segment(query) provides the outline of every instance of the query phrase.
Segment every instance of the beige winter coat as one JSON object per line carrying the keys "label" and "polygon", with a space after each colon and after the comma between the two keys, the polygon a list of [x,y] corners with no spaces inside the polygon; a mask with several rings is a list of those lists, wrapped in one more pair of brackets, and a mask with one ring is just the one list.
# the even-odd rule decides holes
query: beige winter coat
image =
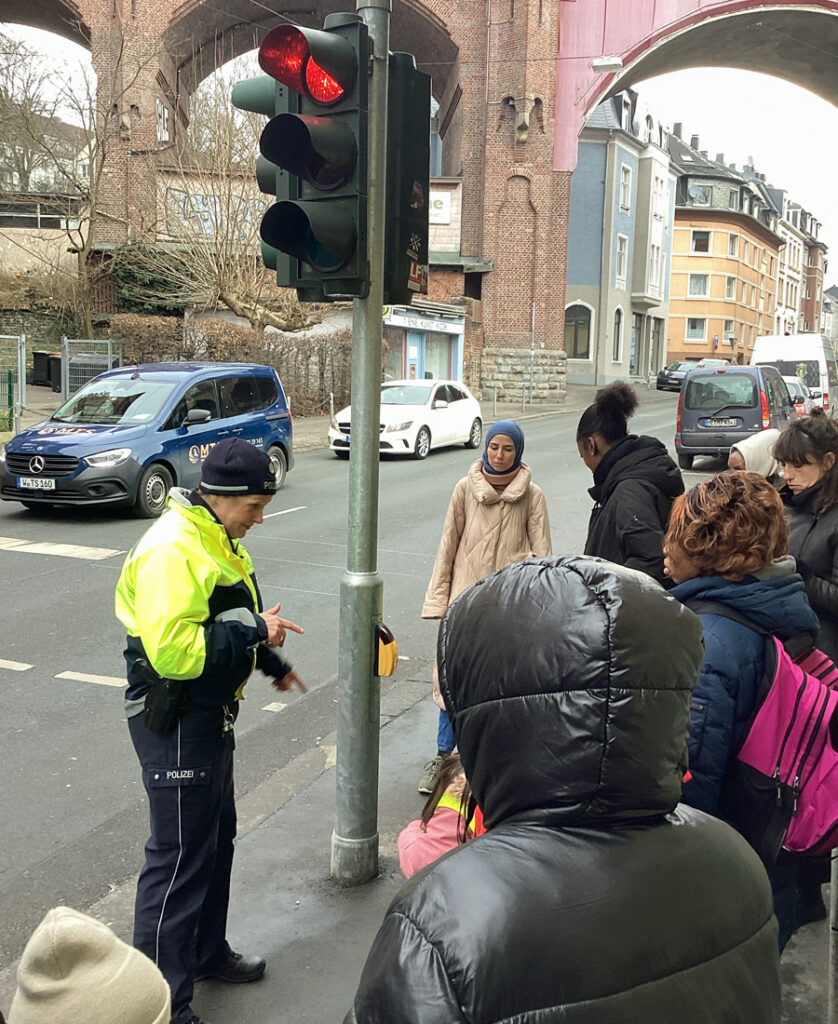
{"label": "beige winter coat", "polygon": [[497,493],[481,473],[482,461],[476,461],[455,487],[447,512],[436,558],[421,614],[423,618],[441,618],[452,601],[472,584],[499,569],[532,556],[551,555],[551,538],[546,502],[542,490],[531,482],[531,469],[522,462],[519,472],[501,494]]}

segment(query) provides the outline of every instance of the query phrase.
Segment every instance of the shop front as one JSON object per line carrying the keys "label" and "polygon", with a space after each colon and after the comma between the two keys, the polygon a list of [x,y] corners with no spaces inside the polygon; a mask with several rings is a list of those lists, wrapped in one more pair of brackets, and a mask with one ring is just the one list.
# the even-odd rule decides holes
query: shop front
{"label": "shop front", "polygon": [[436,303],[422,303],[407,307],[384,307],[384,338],[386,345],[384,368],[385,380],[418,379],[447,379],[461,381],[463,377],[463,365],[465,314],[460,308]]}

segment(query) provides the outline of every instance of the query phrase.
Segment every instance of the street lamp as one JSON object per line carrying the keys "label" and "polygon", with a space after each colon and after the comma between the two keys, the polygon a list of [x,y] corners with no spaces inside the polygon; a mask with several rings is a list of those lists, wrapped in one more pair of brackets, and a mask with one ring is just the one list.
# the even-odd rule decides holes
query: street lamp
{"label": "street lamp", "polygon": [[622,58],[618,55],[609,55],[605,56],[591,58],[590,65],[593,70],[598,73],[610,73],[620,71],[623,67],[623,63]]}

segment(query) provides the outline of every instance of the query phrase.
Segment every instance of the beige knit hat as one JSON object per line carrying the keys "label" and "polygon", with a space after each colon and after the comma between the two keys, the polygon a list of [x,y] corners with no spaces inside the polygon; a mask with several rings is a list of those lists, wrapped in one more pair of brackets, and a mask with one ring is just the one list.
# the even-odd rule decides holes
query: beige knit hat
{"label": "beige knit hat", "polygon": [[67,907],[58,907],[49,911],[27,943],[18,966],[17,989],[9,1014],[8,1024],[160,1024],[168,1024],[170,1017],[170,990],[159,969],[142,953],[125,944],[103,923]]}

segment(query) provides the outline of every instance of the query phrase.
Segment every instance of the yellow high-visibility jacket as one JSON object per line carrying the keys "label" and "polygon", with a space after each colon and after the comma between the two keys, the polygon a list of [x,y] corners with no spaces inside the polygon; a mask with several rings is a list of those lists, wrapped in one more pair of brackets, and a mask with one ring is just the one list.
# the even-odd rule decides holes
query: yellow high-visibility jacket
{"label": "yellow high-visibility jacket", "polygon": [[126,557],[116,591],[115,612],[128,634],[126,650],[128,685],[127,700],[140,699],[148,688],[148,680],[137,671],[137,659],[144,658],[159,677],[188,681],[187,698],[195,704],[223,704],[240,698],[242,689],[256,666],[271,675],[282,678],[292,666],[260,644],[268,636],[264,621],[255,614],[263,608],[249,552],[239,543],[233,543],[207,506],[192,502],[190,493],[175,488],[167,501],[167,511],[145,533]]}

